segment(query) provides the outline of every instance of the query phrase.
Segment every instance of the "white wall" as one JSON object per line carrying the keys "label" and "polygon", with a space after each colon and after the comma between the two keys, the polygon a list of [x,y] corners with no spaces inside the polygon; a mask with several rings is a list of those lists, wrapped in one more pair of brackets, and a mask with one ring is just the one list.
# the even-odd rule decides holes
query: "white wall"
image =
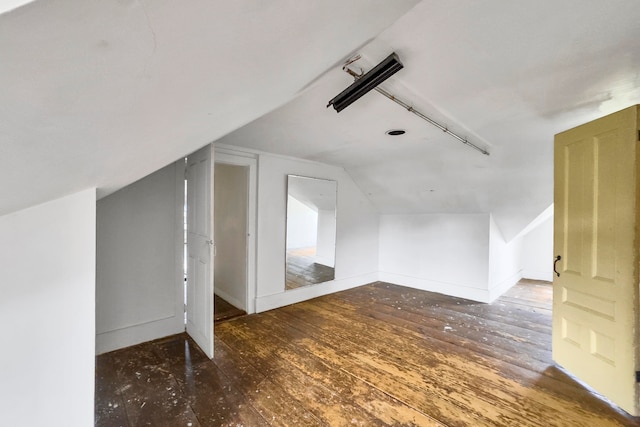
{"label": "white wall", "polygon": [[98,201],[97,205],[96,332],[96,350],[98,354],[184,331],[183,287],[183,243],[182,226],[184,191],[184,162],[176,162]]}
{"label": "white wall", "polygon": [[517,236],[508,242],[505,240],[501,231],[494,220],[493,216],[490,216],[490,221],[489,276],[488,282],[489,296],[489,302],[493,301],[517,283],[522,277],[522,237]]}
{"label": "white wall", "polygon": [[0,355],[0,426],[76,426],[81,427],[93,425],[94,404],[95,272],[96,192],[92,189],[0,217],[0,295],[0,334],[3,340]]}
{"label": "white wall", "polygon": [[523,277],[530,279],[538,280],[553,281],[553,216],[551,215],[538,225],[523,236]]}
{"label": "white wall", "polygon": [[216,163],[215,167],[214,190],[214,232],[216,248],[214,275],[215,293],[236,307],[247,310],[247,221],[248,199],[248,167]]}
{"label": "white wall", "polygon": [[[259,154],[259,161],[257,272],[257,291],[256,310],[261,311],[289,304],[332,292],[368,283],[377,280],[378,258],[378,214],[347,173],[341,168],[307,161],[264,154]],[[337,181],[337,238],[335,268],[335,280],[325,283],[301,288],[285,292],[285,244],[287,181],[288,174],[327,179]]]}
{"label": "white wall", "polygon": [[335,267],[335,254],[336,232],[336,212],[333,210],[323,209],[319,209],[318,213],[317,236],[316,255],[315,260],[317,263],[331,267]]}
{"label": "white wall", "polygon": [[482,301],[488,301],[489,219],[489,214],[424,214],[422,215],[381,215],[380,220],[380,280],[411,287]]}
{"label": "white wall", "polygon": [[286,244],[287,250],[292,249],[315,247],[317,243],[318,213],[289,194],[287,200],[287,221]]}

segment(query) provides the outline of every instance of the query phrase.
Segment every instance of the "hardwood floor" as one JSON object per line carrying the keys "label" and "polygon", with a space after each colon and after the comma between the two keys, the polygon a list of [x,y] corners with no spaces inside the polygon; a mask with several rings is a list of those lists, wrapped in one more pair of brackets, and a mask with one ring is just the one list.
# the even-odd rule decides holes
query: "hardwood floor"
{"label": "hardwood floor", "polygon": [[522,281],[502,298],[488,305],[383,283],[377,283],[259,314],[237,318],[215,325],[215,360],[209,361],[185,334],[98,356],[96,379],[96,426],[175,425],[208,426],[336,426],[349,425],[372,426],[640,426],[640,420],[620,412],[552,364],[550,348],[550,285],[543,282]]}
{"label": "hardwood floor", "polygon": [[287,290],[294,289],[304,286],[326,282],[334,279],[335,275],[335,271],[333,267],[326,266],[315,262],[315,246],[314,248],[298,249],[288,251],[286,257],[286,282],[285,287]]}
{"label": "hardwood floor", "polygon": [[228,302],[216,294],[214,294],[214,323],[216,323],[237,317],[247,314],[244,310],[238,308]]}

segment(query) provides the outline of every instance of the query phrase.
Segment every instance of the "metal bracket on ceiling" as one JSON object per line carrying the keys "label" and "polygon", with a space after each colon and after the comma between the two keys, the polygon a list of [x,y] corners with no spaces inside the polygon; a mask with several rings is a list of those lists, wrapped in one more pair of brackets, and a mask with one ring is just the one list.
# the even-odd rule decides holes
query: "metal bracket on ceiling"
{"label": "metal bracket on ceiling", "polygon": [[[375,87],[374,90],[401,106],[407,110],[461,142],[487,156],[491,154],[487,150],[469,141],[465,138],[450,130],[445,126],[434,120],[417,110],[413,107],[380,87]],[[359,74],[353,70],[349,66],[360,59],[362,55],[358,54],[346,61],[342,68],[347,73],[352,76],[356,80],[364,74],[364,70],[361,69]]]}

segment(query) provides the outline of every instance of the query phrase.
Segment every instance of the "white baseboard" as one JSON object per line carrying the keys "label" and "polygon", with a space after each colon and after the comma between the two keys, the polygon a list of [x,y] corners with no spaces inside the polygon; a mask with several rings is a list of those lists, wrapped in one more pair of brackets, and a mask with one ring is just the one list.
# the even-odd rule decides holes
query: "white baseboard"
{"label": "white baseboard", "polygon": [[[527,272],[520,270],[511,276],[488,289],[479,288],[475,286],[464,284],[448,283],[399,274],[386,272],[370,273],[345,279],[336,280],[321,284],[296,289],[276,294],[256,298],[256,312],[261,312],[307,300],[324,295],[345,290],[377,281],[381,281],[416,289],[423,290],[485,303],[489,303],[498,298],[524,277],[531,278],[526,276]],[[535,280],[546,280],[543,278],[535,278]]]}
{"label": "white baseboard", "polygon": [[489,302],[490,296],[488,290],[462,284],[447,283],[393,273],[385,272],[379,272],[379,280],[385,282],[416,289],[439,293],[446,295],[468,299],[480,302]]}
{"label": "white baseboard", "polygon": [[317,297],[349,289],[367,284],[373,282],[378,281],[378,272],[374,272],[343,279],[339,279],[320,284],[303,287],[279,293],[256,298],[256,313],[262,312],[311,299]]}
{"label": "white baseboard", "polygon": [[523,270],[519,270],[508,278],[500,282],[495,285],[490,285],[489,294],[490,299],[489,302],[493,302],[514,286],[523,276]]}
{"label": "white baseboard", "polygon": [[319,264],[329,267],[334,268],[335,266],[335,262],[333,259],[325,257],[317,256],[316,254],[314,261]]}
{"label": "white baseboard", "polygon": [[184,332],[185,329],[184,320],[173,317],[168,318],[111,331],[100,333],[96,335],[96,355],[142,343],[167,336]]}
{"label": "white baseboard", "polygon": [[537,280],[539,280],[551,282],[553,281],[553,272],[551,271],[539,271],[527,270],[523,270],[522,277],[526,279]]}
{"label": "white baseboard", "polygon": [[232,305],[245,311],[247,311],[246,304],[246,302],[243,302],[237,298],[226,292],[225,290],[217,288],[214,288],[214,293]]}

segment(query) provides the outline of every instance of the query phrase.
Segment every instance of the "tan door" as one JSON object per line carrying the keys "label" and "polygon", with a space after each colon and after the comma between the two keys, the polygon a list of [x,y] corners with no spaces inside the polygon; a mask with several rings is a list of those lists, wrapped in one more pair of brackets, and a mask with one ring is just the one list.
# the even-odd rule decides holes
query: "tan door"
{"label": "tan door", "polygon": [[638,387],[636,381],[637,362],[638,250],[635,227],[638,222],[637,172],[638,110],[636,106],[556,135],[555,142],[555,213],[554,252],[562,258],[556,263],[560,277],[554,276],[553,311],[553,358],[559,364],[631,414],[638,415]]}

